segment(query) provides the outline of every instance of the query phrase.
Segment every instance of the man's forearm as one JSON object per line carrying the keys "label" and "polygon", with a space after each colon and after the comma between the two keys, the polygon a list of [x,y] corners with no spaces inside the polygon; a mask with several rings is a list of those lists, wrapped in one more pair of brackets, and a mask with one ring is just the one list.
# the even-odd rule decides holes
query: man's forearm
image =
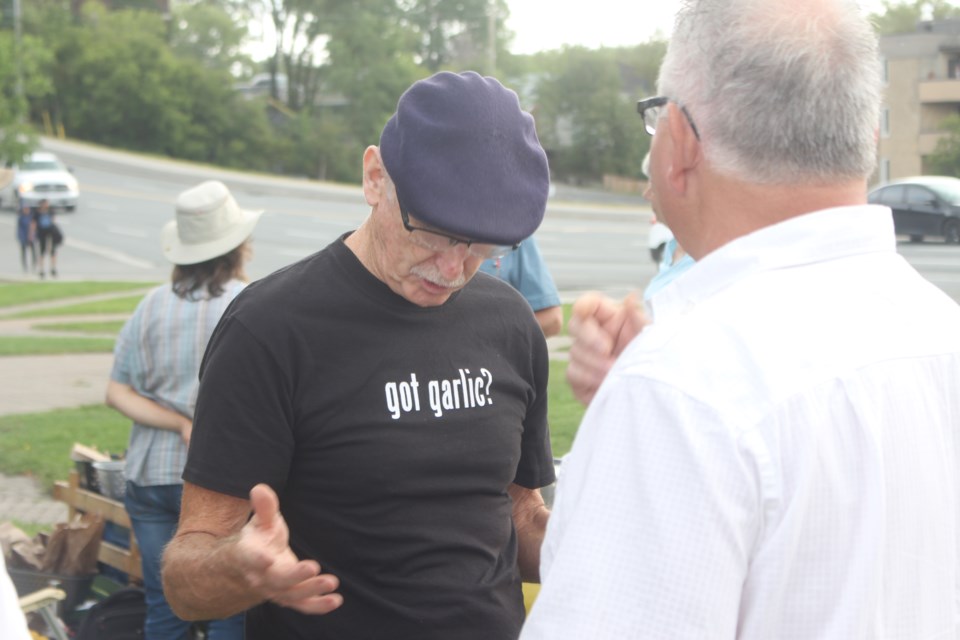
{"label": "man's forearm", "polygon": [[545,505],[539,490],[526,489],[515,484],[509,488],[509,492],[514,502],[513,517],[518,539],[518,565],[522,580],[526,582],[540,583],[540,552],[543,541],[550,512]]}
{"label": "man's forearm", "polygon": [[263,600],[250,589],[246,577],[237,569],[238,563],[232,556],[238,537],[220,538],[204,532],[179,532],[166,548],[163,559],[163,586],[166,599],[176,614],[184,620],[204,620],[225,618],[250,608]]}

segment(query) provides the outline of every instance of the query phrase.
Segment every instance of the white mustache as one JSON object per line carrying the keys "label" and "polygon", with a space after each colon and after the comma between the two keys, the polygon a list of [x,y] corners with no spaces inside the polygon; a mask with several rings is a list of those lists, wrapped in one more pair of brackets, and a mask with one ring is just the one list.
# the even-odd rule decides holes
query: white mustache
{"label": "white mustache", "polygon": [[422,278],[436,285],[448,288],[461,288],[466,282],[466,278],[463,273],[457,279],[449,280],[443,277],[436,266],[431,264],[420,264],[411,267],[410,272],[418,277]]}

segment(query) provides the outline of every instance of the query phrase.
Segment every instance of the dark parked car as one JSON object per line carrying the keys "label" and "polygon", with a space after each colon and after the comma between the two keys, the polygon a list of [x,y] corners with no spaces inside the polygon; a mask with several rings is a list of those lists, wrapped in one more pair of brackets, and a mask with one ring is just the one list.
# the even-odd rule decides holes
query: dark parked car
{"label": "dark parked car", "polygon": [[960,244],[960,179],[946,176],[922,176],[894,181],[875,189],[869,193],[868,199],[869,203],[886,205],[892,209],[896,233],[908,236],[912,242],[921,242],[926,236],[943,237],[947,243]]}

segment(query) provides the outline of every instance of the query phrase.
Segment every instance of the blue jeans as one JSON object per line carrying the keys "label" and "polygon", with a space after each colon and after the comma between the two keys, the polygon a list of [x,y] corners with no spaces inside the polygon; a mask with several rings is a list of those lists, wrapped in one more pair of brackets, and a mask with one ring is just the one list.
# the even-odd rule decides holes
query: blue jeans
{"label": "blue jeans", "polygon": [[[191,623],[179,619],[170,608],[163,594],[161,575],[161,561],[164,548],[174,535],[178,524],[183,485],[140,486],[127,481],[124,500],[142,556],[142,567],[147,607],[146,640],[187,640]],[[244,640],[243,613],[223,620],[209,622],[207,640]]]}

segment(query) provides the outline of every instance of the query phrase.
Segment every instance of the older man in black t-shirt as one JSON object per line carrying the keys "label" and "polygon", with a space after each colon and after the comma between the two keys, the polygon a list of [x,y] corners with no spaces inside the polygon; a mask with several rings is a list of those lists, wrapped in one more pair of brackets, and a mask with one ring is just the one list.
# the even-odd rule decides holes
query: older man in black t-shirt
{"label": "older man in black t-shirt", "polygon": [[520,109],[516,95],[491,78],[443,72],[413,85],[402,97],[377,146],[368,147],[363,158],[363,190],[372,212],[362,225],[323,250],[248,287],[225,314],[206,351],[188,463],[180,528],[165,557],[164,576],[168,601],[183,618],[208,619],[247,610],[247,638],[514,639],[523,621],[521,579],[538,580],[539,551],[548,515],[538,489],[555,480],[546,417],[548,361],[545,340],[527,303],[508,285],[477,271],[483,259],[508,253],[541,224],[547,196],[549,171],[530,116]]}

